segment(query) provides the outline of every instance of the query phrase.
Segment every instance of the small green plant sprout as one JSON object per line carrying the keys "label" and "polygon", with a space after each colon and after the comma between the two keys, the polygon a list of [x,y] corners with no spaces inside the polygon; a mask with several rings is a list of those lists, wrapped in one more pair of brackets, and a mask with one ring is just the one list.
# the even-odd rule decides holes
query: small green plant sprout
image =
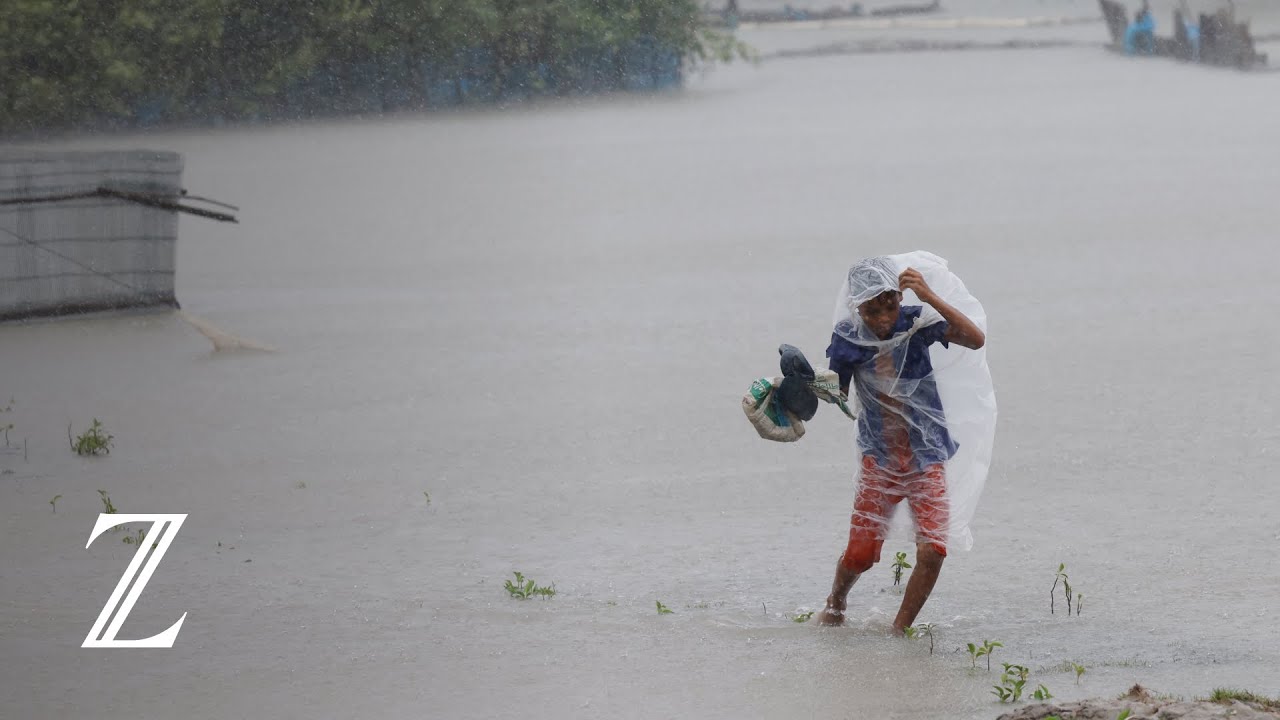
{"label": "small green plant sprout", "polygon": [[655,601],[656,603],[657,613],[661,615],[666,614],[673,614],[674,611],[667,607],[660,601]]}
{"label": "small green plant sprout", "polygon": [[1071,664],[1071,668],[1075,674],[1075,681],[1077,686],[1079,685],[1080,679],[1082,675],[1086,672],[1085,666],[1072,662]]}
{"label": "small green plant sprout", "polygon": [[934,654],[934,636],[933,631],[936,625],[932,623],[921,623],[920,625],[904,627],[904,635],[909,639],[920,639],[928,637],[930,645],[930,654]]}
{"label": "small green plant sprout", "polygon": [[431,503],[431,499],[429,494],[427,491],[423,491],[424,499],[425,497],[426,504],[430,505]]}
{"label": "small green plant sprout", "polygon": [[[1051,600],[1051,614],[1055,614],[1055,600],[1057,587],[1060,582],[1065,583],[1067,579],[1067,575],[1065,572],[1065,563],[1060,563],[1050,594]],[[1068,589],[1068,598],[1070,597]]]}
{"label": "small green plant sprout", "polygon": [[519,572],[514,572],[515,584],[510,580],[506,581],[504,587],[512,597],[524,600],[536,596],[540,596],[545,598],[554,596],[556,592],[553,585],[549,586],[539,586],[531,579],[527,579]]}
{"label": "small green plant sprout", "polygon": [[982,641],[982,647],[974,647],[974,643],[969,643],[969,656],[973,658],[974,667],[978,667],[978,659],[983,656],[987,656],[987,671],[991,674],[991,653],[996,651],[996,647],[1005,647],[1005,643],[986,641]]}
{"label": "small green plant sprout", "polygon": [[1127,720],[1133,712],[1127,708],[1122,710],[1117,717],[1117,720]]}
{"label": "small green plant sprout", "polygon": [[1032,698],[1038,701],[1047,701],[1053,698],[1052,694],[1045,685],[1039,684],[1032,694]]}
{"label": "small green plant sprout", "polygon": [[[9,431],[15,428],[15,425],[11,422],[8,423],[0,424],[0,431],[3,431],[4,435],[5,447],[10,447],[9,436]],[[7,405],[0,409],[0,413],[6,414],[11,412],[14,401],[11,397]]]}
{"label": "small green plant sprout", "polygon": [[95,417],[90,428],[84,433],[72,440],[72,425],[68,424],[68,436],[71,449],[79,455],[88,456],[103,454],[109,454],[112,444],[113,436],[104,432],[102,423]]}
{"label": "small green plant sprout", "polygon": [[806,611],[806,612],[795,614],[792,619],[794,623],[805,623],[809,621],[815,613],[812,611]]}
{"label": "small green plant sprout", "polygon": [[98,492],[103,505],[103,512],[107,514],[115,514],[117,511],[106,491],[99,489]]}
{"label": "small green plant sprout", "polygon": [[1078,617],[1081,612],[1084,597],[1082,593],[1076,593],[1076,616]]}
{"label": "small green plant sprout", "polygon": [[145,530],[141,529],[137,529],[136,535],[126,535],[122,540],[123,543],[129,545],[136,545],[141,546],[145,537]]}
{"label": "small green plant sprout", "polygon": [[913,567],[907,560],[907,556],[905,552],[897,552],[895,555],[895,560],[891,567],[892,567],[894,578],[894,585],[896,586],[900,584],[903,569],[910,569]]}
{"label": "small green plant sprout", "polygon": [[56,514],[56,502],[63,496],[60,494],[53,497],[49,502],[53,510],[53,513]]}
{"label": "small green plant sprout", "polygon": [[1001,677],[1001,684],[993,687],[993,692],[999,699],[1000,703],[1012,703],[1020,700],[1029,672],[1028,667],[1009,663],[1003,663],[1004,670]]}
{"label": "small green plant sprout", "polygon": [[976,660],[983,654],[981,648],[972,643],[967,643],[967,650],[971,658],[971,669],[976,669]]}

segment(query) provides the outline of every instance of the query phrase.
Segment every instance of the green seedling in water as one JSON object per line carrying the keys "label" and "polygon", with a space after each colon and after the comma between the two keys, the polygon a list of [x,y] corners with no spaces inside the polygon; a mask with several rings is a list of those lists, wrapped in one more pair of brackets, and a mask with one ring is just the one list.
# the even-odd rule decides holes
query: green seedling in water
{"label": "green seedling in water", "polygon": [[103,512],[107,514],[113,514],[118,513],[116,509],[108,495],[104,490],[99,489],[100,498],[104,507]]}
{"label": "green seedling in water", "polygon": [[516,582],[507,579],[504,587],[512,597],[524,600],[534,596],[551,597],[556,593],[554,586],[539,586],[531,579],[527,579],[519,572],[513,572]]}
{"label": "green seedling in water", "polygon": [[53,513],[56,514],[56,504],[58,500],[63,496],[59,494],[53,497],[49,502],[49,503],[53,509]]}
{"label": "green seedling in water", "polygon": [[666,606],[660,601],[656,601],[657,613],[661,615],[664,614],[673,614],[674,612]]}
{"label": "green seedling in water", "polygon": [[792,618],[793,622],[799,623],[803,623],[807,622],[811,619],[814,614],[814,611],[809,611],[797,614]]}
{"label": "green seedling in water", "polygon": [[1001,677],[1001,685],[993,686],[993,692],[999,699],[1000,703],[1012,703],[1020,700],[1029,672],[1028,667],[1009,663],[1003,663],[1004,670]]}
{"label": "green seedling in water", "polygon": [[1081,676],[1086,672],[1086,668],[1082,665],[1072,662],[1071,667],[1075,675],[1075,680],[1078,687],[1080,680]]}
{"label": "green seedling in water", "polygon": [[891,567],[892,567],[894,578],[894,586],[899,585],[902,575],[903,569],[911,569],[912,565],[907,560],[907,556],[905,552],[897,552],[895,555],[895,560]]}
{"label": "green seedling in water", "polygon": [[[10,447],[9,436],[9,431],[15,428],[15,425],[11,422],[1,425],[0,426],[0,431],[3,431],[4,435],[5,447]],[[11,398],[8,404],[4,407],[0,409],[0,413],[10,413],[12,410],[12,406],[15,401]]]}
{"label": "green seedling in water", "polygon": [[[1050,595],[1051,599],[1051,614],[1055,613],[1055,595],[1059,582],[1066,583],[1067,575],[1065,572],[1065,563],[1060,563]],[[1069,600],[1069,590],[1067,590],[1068,598]]]}
{"label": "green seedling in water", "polygon": [[[916,626],[910,626],[904,629],[904,635],[910,639],[917,639],[925,637],[929,637],[930,647],[930,654],[934,654],[934,636],[933,631],[936,626],[932,623],[923,623]],[[976,666],[976,658],[975,660],[975,668]]]}
{"label": "green seedling in water", "polygon": [[1040,683],[1032,694],[1032,698],[1038,701],[1046,701],[1052,699],[1053,696],[1046,686]]}
{"label": "green seedling in water", "polygon": [[1076,616],[1080,615],[1083,603],[1083,599],[1084,597],[1082,593],[1077,593],[1076,598]]}
{"label": "green seedling in water", "polygon": [[990,672],[990,657],[995,648],[1003,647],[1002,643],[988,640],[984,640],[983,645],[980,647],[972,643],[968,643],[967,648],[970,655],[973,668],[976,669],[976,659],[986,656],[987,660],[987,668]]}
{"label": "green seedling in water", "polygon": [[1127,720],[1130,716],[1132,714],[1131,710],[1126,708],[1117,716],[1117,720]]}
{"label": "green seedling in water", "polygon": [[71,423],[67,430],[71,449],[79,455],[86,456],[101,454],[109,454],[113,439],[112,435],[103,432],[103,425],[98,419],[94,418],[91,427],[84,433],[72,440]]}
{"label": "green seedling in water", "polygon": [[141,529],[136,531],[136,535],[128,535],[121,539],[123,543],[129,545],[136,545],[141,546],[145,537],[145,530]]}

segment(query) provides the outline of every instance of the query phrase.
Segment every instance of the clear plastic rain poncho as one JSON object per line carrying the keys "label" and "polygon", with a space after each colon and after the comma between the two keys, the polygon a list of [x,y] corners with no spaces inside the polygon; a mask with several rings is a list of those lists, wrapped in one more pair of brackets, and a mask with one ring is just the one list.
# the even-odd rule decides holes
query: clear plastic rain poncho
{"label": "clear plastic rain poncho", "polygon": [[[943,317],[909,290],[902,294],[900,320],[891,337],[882,341],[863,324],[857,307],[889,290],[899,290],[899,274],[908,267],[918,270],[932,290],[987,333],[986,312],[942,258],[928,252],[915,252],[864,260],[851,267],[838,296],[833,320],[834,332],[853,346],[844,348],[845,356],[856,358],[850,392],[858,404],[860,465],[854,478],[859,490],[852,521],[854,530],[881,540],[907,526],[906,513],[894,513],[899,504],[907,504],[916,518],[917,542],[943,543],[949,549],[971,549],[973,540],[970,528],[991,462],[997,408],[985,351],[941,344]],[[926,352],[929,364],[920,362]]]}

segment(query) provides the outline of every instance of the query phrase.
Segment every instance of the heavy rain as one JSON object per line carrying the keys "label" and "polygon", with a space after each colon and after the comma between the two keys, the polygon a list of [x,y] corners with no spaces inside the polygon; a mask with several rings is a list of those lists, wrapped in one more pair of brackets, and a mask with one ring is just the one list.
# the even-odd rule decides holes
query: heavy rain
{"label": "heavy rain", "polygon": [[[1268,0],[8,0],[0,10],[0,718],[827,718],[1267,717],[1280,704],[1280,4]],[[855,502],[881,428],[852,422],[834,404],[820,403],[801,438],[764,440],[743,412],[754,383],[780,372],[779,345],[795,345],[820,374],[837,363],[832,303],[862,258],[931,252],[980,304],[983,344],[946,312],[948,351],[978,359],[990,376],[990,466],[980,465],[966,529],[973,545],[915,533],[934,514],[908,498],[830,628]],[[857,373],[843,392],[862,424],[882,395]],[[927,572],[938,579],[903,634],[900,609]],[[94,534],[114,514],[184,515],[180,528],[140,519]],[[116,608],[144,558],[158,558],[131,608]],[[959,405],[981,386],[942,387],[956,437]],[[183,618],[168,647],[101,647],[164,634]]]}

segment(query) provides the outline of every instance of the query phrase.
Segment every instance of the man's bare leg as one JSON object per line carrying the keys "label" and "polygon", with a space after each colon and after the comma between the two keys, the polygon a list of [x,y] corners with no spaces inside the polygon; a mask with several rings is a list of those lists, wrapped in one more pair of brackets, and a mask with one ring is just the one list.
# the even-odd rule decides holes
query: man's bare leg
{"label": "man's bare leg", "polygon": [[845,568],[842,563],[838,562],[831,594],[827,599],[825,608],[818,616],[818,624],[825,626],[838,626],[843,625],[847,596],[850,590],[860,576],[858,572]]}
{"label": "man's bare leg", "polygon": [[945,556],[941,555],[930,543],[919,543],[917,547],[917,563],[909,578],[899,611],[893,623],[894,634],[903,634],[905,628],[914,624],[915,620],[931,593],[938,578]]}

